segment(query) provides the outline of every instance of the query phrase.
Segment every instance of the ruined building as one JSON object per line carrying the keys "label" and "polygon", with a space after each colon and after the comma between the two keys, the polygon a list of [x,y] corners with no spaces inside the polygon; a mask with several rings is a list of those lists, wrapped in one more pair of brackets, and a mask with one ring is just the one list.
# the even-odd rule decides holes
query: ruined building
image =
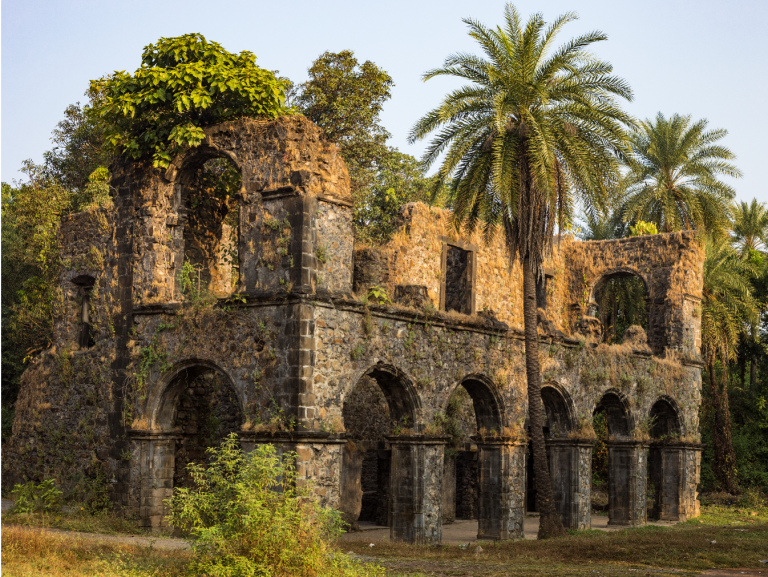
{"label": "ruined building", "polygon": [[[302,116],[270,121],[243,120],[206,128],[206,140],[162,170],[143,162],[121,161],[112,167],[115,206],[67,216],[60,227],[63,264],[53,347],[36,358],[25,372],[11,439],[3,449],[3,483],[53,477],[73,495],[105,482],[114,503],[152,527],[164,525],[164,499],[187,480],[184,467],[230,432],[237,432],[245,449],[267,442],[297,453],[298,471],[325,505],[341,509],[352,525],[359,519],[389,525],[393,539],[417,543],[439,543],[443,524],[460,515],[477,518],[482,539],[521,538],[524,513],[535,503],[526,439],[526,390],[522,325],[522,278],[517,264],[510,269],[501,238],[490,244],[456,235],[447,212],[415,203],[402,208],[399,230],[385,246],[354,246],[348,172],[336,149]],[[703,251],[693,233],[685,232],[597,242],[559,241],[548,258],[538,292],[540,353],[550,466],[558,507],[567,528],[589,528],[593,414],[604,413],[609,431],[609,523],[642,525],[649,516],[678,521],[698,515],[700,369],[699,344]],[[645,293],[646,329],[629,327],[621,343],[606,344],[597,295],[606,282],[632,276]],[[214,196],[205,183],[205,169],[213,158],[234,167],[241,177],[240,192],[230,197]],[[463,391],[464,428],[461,440],[446,434],[445,414],[456,390]]]}

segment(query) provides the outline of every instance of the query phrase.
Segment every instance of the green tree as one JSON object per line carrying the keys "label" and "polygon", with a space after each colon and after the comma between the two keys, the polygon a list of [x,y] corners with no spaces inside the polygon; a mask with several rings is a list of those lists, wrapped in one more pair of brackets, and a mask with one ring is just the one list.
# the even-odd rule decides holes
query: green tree
{"label": "green tree", "polygon": [[345,50],[338,53],[326,52],[316,59],[309,70],[309,80],[298,87],[294,103],[302,113],[321,128],[328,139],[338,145],[350,173],[353,198],[357,199],[374,181],[379,163],[389,152],[385,144],[390,135],[379,122],[383,105],[391,96],[390,89],[394,84],[390,75],[371,61],[366,61],[361,66],[351,50]]}
{"label": "green tree", "polygon": [[[741,259],[726,239],[707,240],[704,267],[704,283],[702,295],[702,347],[708,371],[710,397],[712,408],[712,431],[714,450],[713,470],[721,488],[733,493],[737,491],[736,462],[732,439],[728,389],[727,365],[734,358],[745,323],[753,324],[757,322],[757,304],[753,298],[750,280],[755,271],[750,263]],[[720,370],[716,370],[719,362]]]}
{"label": "green tree", "polygon": [[54,147],[43,155],[44,160],[42,169],[47,179],[56,182],[69,191],[83,191],[90,182],[89,178],[98,167],[108,167],[111,162],[111,155],[104,147],[104,129],[98,117],[92,113],[93,101],[81,107],[79,103],[67,106],[64,112],[64,117],[52,132],[52,140]]}
{"label": "green tree", "polygon": [[733,241],[742,256],[747,255],[750,250],[757,251],[765,251],[768,246],[768,209],[764,203],[759,203],[754,198],[750,204],[743,201],[733,206],[733,220],[732,227]]}
{"label": "green tree", "polygon": [[536,320],[536,276],[541,274],[544,254],[550,245],[556,224],[562,231],[570,219],[573,202],[577,197],[588,214],[605,208],[605,201],[617,178],[616,153],[626,149],[624,126],[632,121],[617,105],[616,97],[631,99],[631,90],[624,80],[611,75],[613,67],[588,52],[589,45],[607,38],[602,32],[591,32],[554,48],[555,38],[564,26],[577,18],[573,13],[562,15],[548,26],[540,14],[532,15],[524,27],[516,9],[508,3],[505,10],[505,26],[492,29],[468,18],[469,33],[480,45],[488,59],[463,53],[448,57],[443,67],[425,73],[425,80],[439,76],[459,77],[471,83],[450,93],[439,106],[419,120],[409,136],[412,142],[439,130],[422,159],[425,168],[435,163],[440,155],[445,153],[434,185],[450,183],[455,225],[470,233],[480,226],[488,239],[501,227],[512,259],[520,258],[523,269],[525,342],[528,403],[538,507],[541,513],[540,538],[564,534],[563,526],[555,507],[543,434],[543,415]]}
{"label": "green tree", "polygon": [[423,176],[420,164],[414,157],[400,152],[394,148],[389,148],[384,156],[376,162],[377,169],[370,184],[364,194],[360,194],[354,207],[354,223],[358,241],[375,243],[386,242],[396,230],[400,208],[405,204],[418,201],[429,203],[431,200],[429,179]]}
{"label": "green tree", "polygon": [[252,53],[245,51],[238,54],[229,53],[216,42],[209,42],[200,34],[188,34],[178,37],[164,38],[144,48],[141,67],[132,75],[122,71],[91,82],[91,92],[99,95],[93,110],[105,127],[106,149],[137,160],[151,153],[155,166],[167,167],[174,156],[187,146],[196,147],[204,137],[203,127],[243,117],[274,118],[289,111],[284,106],[285,81],[277,80],[272,72],[259,68]]}
{"label": "green tree", "polygon": [[720,175],[740,177],[741,173],[730,161],[736,157],[729,149],[716,143],[728,134],[724,129],[707,130],[708,121],[704,119],[693,123],[690,116],[673,115],[669,120],[659,112],[654,121],[644,120],[630,134],[632,154],[625,159],[629,170],[622,183],[628,195],[622,211],[626,221],[643,220],[655,223],[660,231],[667,232],[704,228],[717,237],[725,233],[730,215],[730,205],[735,193],[729,185],[718,179]]}
{"label": "green tree", "polygon": [[7,407],[15,403],[26,358],[51,345],[54,316],[54,302],[56,298],[59,272],[58,232],[61,216],[71,209],[71,195],[65,188],[41,175],[39,168],[27,160],[24,169],[30,180],[15,187],[2,183],[2,385],[3,405]]}

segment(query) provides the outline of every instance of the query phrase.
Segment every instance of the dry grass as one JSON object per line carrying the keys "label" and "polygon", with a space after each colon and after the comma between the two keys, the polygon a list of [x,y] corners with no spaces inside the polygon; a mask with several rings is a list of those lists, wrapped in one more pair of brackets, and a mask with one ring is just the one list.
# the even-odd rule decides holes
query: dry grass
{"label": "dry grass", "polygon": [[190,554],[182,551],[163,551],[152,548],[118,544],[108,544],[51,533],[44,529],[4,526],[2,533],[2,570],[4,577],[95,577],[128,577],[173,577],[183,575]]}
{"label": "dry grass", "polygon": [[482,544],[483,552],[475,555],[473,546],[462,548],[458,546],[427,547],[378,542],[372,550],[365,541],[351,541],[343,543],[343,547],[364,555],[374,554],[390,574],[417,575],[481,575],[485,576],[508,575],[644,575],[696,574],[706,569],[718,567],[765,568],[758,560],[768,558],[768,510],[762,510],[759,517],[739,514],[732,508],[725,510],[707,510],[701,518],[671,527],[648,526],[608,533],[600,531],[581,531],[564,538],[542,541],[520,541]]}
{"label": "dry grass", "polygon": [[2,513],[2,520],[3,524],[45,528],[53,528],[72,531],[104,534],[109,535],[123,534],[132,535],[140,535],[146,533],[136,522],[116,513],[110,513],[90,514],[82,508],[72,512],[59,512],[54,514],[36,513],[17,513],[10,511]]}

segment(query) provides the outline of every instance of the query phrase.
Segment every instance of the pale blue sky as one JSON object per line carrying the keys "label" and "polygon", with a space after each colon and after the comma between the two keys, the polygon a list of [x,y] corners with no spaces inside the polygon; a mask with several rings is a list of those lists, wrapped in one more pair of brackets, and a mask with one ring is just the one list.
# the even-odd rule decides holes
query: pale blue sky
{"label": "pale blue sky", "polygon": [[[469,16],[491,26],[502,23],[503,0],[422,2],[418,0],[293,2],[260,1],[92,0],[2,0],[2,181],[19,178],[18,168],[26,157],[39,161],[50,146],[50,134],[68,104],[81,100],[89,80],[118,69],[132,71],[139,66],[142,47],[162,37],[198,31],[231,51],[254,51],[262,68],[276,69],[296,82],[304,81],[310,63],[325,50],[353,49],[360,60],[371,60],[390,73],[396,85],[383,113],[383,125],[393,134],[390,144],[418,157],[424,145],[409,146],[406,141],[410,126],[456,84],[444,79],[421,82],[421,73],[440,64],[448,54],[459,51],[478,52],[461,19]],[[768,120],[763,108],[768,87],[766,59],[768,55],[768,1],[647,0],[632,2],[597,0],[519,0],[516,4],[524,17],[538,9],[548,21],[564,11],[577,11],[581,19],[565,28],[561,40],[596,28],[606,32],[610,39],[597,45],[595,51],[614,65],[615,72],[630,82],[636,99],[625,108],[637,118],[653,117],[658,110],[670,115],[676,112],[709,119],[711,127],[723,127],[730,132],[724,143],[736,153],[745,178],[733,182],[739,199],[768,201],[768,186],[762,177]]]}

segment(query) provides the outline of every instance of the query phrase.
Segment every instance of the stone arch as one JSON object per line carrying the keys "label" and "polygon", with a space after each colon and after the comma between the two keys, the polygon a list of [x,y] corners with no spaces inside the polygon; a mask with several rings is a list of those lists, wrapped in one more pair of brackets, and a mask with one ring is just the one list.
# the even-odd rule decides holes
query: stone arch
{"label": "stone arch", "polygon": [[649,413],[649,418],[654,420],[651,429],[651,436],[656,439],[672,437],[679,437],[683,434],[680,416],[681,413],[676,401],[670,397],[665,395],[658,398],[652,406]]}
{"label": "stone arch", "polygon": [[575,412],[572,401],[568,392],[558,383],[550,382],[543,385],[541,389],[541,396],[546,415],[545,433],[550,439],[567,437],[568,433],[577,427]]}
{"label": "stone arch", "polygon": [[391,364],[378,363],[364,371],[356,381],[355,386],[361,378],[368,376],[376,381],[385,397],[390,410],[391,417],[394,421],[410,423],[418,427],[420,418],[422,412],[421,401],[413,382],[404,371]]}
{"label": "stone arch", "polygon": [[602,272],[596,277],[591,290],[590,299],[593,303],[595,300],[595,296],[603,285],[610,280],[620,278],[637,277],[642,281],[647,295],[650,295],[650,293],[648,281],[642,273],[630,267],[615,267]]}
{"label": "stone arch", "polygon": [[179,396],[188,385],[206,372],[214,371],[223,376],[236,395],[240,411],[245,415],[245,402],[230,376],[220,366],[213,362],[205,359],[187,359],[176,364],[158,380],[149,395],[146,406],[146,413],[151,431],[171,431],[175,419],[177,408],[177,403]]}
{"label": "stone arch", "polygon": [[464,387],[472,400],[476,418],[478,431],[497,431],[500,435],[507,422],[503,401],[492,379],[483,374],[471,374],[464,377],[459,385]]}
{"label": "stone arch", "polygon": [[603,395],[594,408],[593,415],[601,411],[605,411],[608,430],[611,437],[618,440],[629,440],[633,429],[634,425],[629,401],[625,395],[615,389],[608,389]]}

